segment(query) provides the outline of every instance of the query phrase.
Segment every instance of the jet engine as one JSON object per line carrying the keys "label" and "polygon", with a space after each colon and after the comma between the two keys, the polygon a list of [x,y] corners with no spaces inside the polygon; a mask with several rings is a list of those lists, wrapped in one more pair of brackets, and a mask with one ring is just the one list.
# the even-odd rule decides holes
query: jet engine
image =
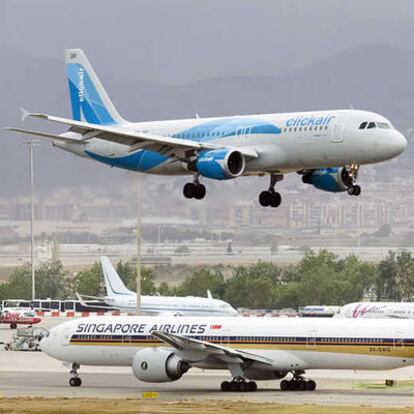
{"label": "jet engine", "polygon": [[158,383],[165,382],[171,382],[179,379],[183,374],[187,372],[190,367],[188,363],[181,360],[172,352],[164,349],[154,348],[144,348],[136,353],[133,358],[132,365],[132,369],[135,376],[141,381]]}
{"label": "jet engine", "polygon": [[346,191],[353,185],[351,176],[345,167],[337,167],[333,168],[329,168],[321,169],[314,170],[303,175],[302,180],[304,183],[311,184],[315,187],[321,190],[331,192],[341,192]]}
{"label": "jet engine", "polygon": [[202,176],[218,180],[233,179],[244,173],[246,163],[244,156],[239,151],[230,149],[218,149],[216,150],[210,150],[201,152],[195,160],[188,163],[188,169],[200,173]]}

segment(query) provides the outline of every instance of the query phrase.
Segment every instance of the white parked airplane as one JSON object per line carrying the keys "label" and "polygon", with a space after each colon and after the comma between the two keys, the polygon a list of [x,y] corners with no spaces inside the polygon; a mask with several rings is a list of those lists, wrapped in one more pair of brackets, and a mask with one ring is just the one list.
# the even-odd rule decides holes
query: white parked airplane
{"label": "white parked airplane", "polygon": [[414,327],[410,320],[365,320],[298,318],[201,318],[191,317],[171,318],[130,316],[126,317],[92,317],[70,321],[53,328],[40,344],[42,351],[55,358],[71,364],[71,377],[69,383],[72,387],[81,385],[78,370],[80,365],[131,366],[134,374],[141,381],[157,383],[176,381],[192,367],[207,369],[228,369],[233,377],[232,382],[224,381],[221,385],[222,391],[254,391],[257,387],[255,382],[245,380],[261,380],[280,379],[292,372],[293,378],[289,381],[284,379],[280,385],[282,390],[315,390],[315,381],[303,379],[304,369],[361,369],[380,370],[396,368],[414,364]]}
{"label": "white parked airplane", "polygon": [[[197,297],[189,296],[185,297],[165,296],[141,296],[141,312],[147,314],[151,314],[155,315],[164,314],[179,316],[183,315],[190,316],[236,316],[237,312],[231,305],[224,301],[212,298],[211,294],[208,290],[208,297]],[[102,267],[107,295],[103,298],[99,298],[92,296],[85,296],[77,295],[84,306],[89,306],[83,299],[94,299],[103,300],[107,305],[125,312],[136,312],[136,293],[127,289],[108,258],[103,255],[100,259]],[[100,306],[90,305],[96,308]]]}
{"label": "white parked airplane", "polygon": [[362,189],[355,183],[360,165],[381,162],[397,156],[406,148],[407,142],[403,135],[394,128],[389,120],[378,114],[359,110],[341,110],[203,118],[133,123],[127,122],[118,113],[82,50],[72,49],[65,52],[65,57],[73,117],[69,119],[44,114],[23,112],[23,118],[30,116],[51,121],[69,127],[66,133],[58,134],[15,128],[9,130],[51,139],[55,146],[80,156],[95,160],[113,167],[154,174],[175,175],[193,175],[193,182],[185,184],[183,191],[186,198],[203,199],[206,193],[206,187],[199,182],[200,177],[221,180],[233,179],[245,175],[270,175],[269,189],[260,193],[259,201],[262,206],[279,207],[282,195],[275,191],[275,185],[286,173],[297,172],[302,175],[302,181],[324,191],[337,192],[346,191],[351,195],[359,195]]}
{"label": "white parked airplane", "polygon": [[335,317],[342,318],[393,318],[414,319],[414,303],[406,302],[358,302],[354,303],[350,303],[345,305],[341,308],[339,313],[335,315]]}

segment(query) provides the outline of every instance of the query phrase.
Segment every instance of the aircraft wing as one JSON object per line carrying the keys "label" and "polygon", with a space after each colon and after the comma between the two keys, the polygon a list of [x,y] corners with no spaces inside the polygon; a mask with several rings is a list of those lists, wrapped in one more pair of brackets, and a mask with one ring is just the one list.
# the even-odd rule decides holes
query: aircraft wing
{"label": "aircraft wing", "polygon": [[[182,159],[185,151],[192,150],[199,150],[220,149],[225,147],[207,142],[202,142],[165,136],[139,131],[134,131],[130,129],[117,126],[95,124],[38,113],[31,113],[24,111],[23,117],[33,117],[47,120],[53,122],[70,126],[70,131],[84,135],[82,139],[74,139],[70,142],[85,142],[90,139],[97,138],[130,146],[129,151],[131,152],[144,148],[148,150],[156,151],[164,155],[171,156],[175,156]],[[28,133],[45,137],[45,138],[58,139],[59,136],[44,133],[13,128],[6,129],[17,132]],[[258,158],[257,152],[250,148],[237,148],[242,154],[248,158]]]}
{"label": "aircraft wing", "polygon": [[247,361],[264,363],[271,366],[272,362],[271,360],[262,356],[252,353],[234,349],[206,341],[189,338],[181,335],[168,333],[163,331],[152,331],[152,336],[181,351],[193,351],[200,352],[220,358],[220,356],[230,358],[235,360],[235,362],[245,362]]}

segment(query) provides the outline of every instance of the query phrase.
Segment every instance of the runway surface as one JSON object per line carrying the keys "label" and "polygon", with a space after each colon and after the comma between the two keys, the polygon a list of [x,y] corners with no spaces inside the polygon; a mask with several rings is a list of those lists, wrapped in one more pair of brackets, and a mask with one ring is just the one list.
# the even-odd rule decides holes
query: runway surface
{"label": "runway surface", "polygon": [[[315,392],[282,392],[279,388],[279,381],[258,381],[258,391],[251,393],[224,393],[219,390],[221,381],[230,379],[227,371],[205,371],[192,369],[178,381],[164,384],[149,384],[138,381],[129,367],[81,367],[80,372],[83,383],[81,387],[72,388],[68,386],[69,369],[63,366],[62,362],[55,360],[40,352],[20,352],[4,351],[1,346],[0,355],[0,397],[25,396],[54,397],[134,398],[141,398],[144,391],[158,391],[160,400],[172,401],[192,399],[196,400],[227,399],[256,402],[300,403],[338,405],[368,405],[390,407],[414,406],[414,366],[391,371],[307,371],[306,376],[315,380],[318,386]],[[390,387],[379,389],[362,389],[360,384],[376,386],[381,385],[385,379],[393,379],[402,384],[406,381],[413,381],[406,386]],[[7,341],[13,331],[5,327],[0,327],[0,341]],[[64,320],[59,318],[45,319],[43,326],[51,327]]]}

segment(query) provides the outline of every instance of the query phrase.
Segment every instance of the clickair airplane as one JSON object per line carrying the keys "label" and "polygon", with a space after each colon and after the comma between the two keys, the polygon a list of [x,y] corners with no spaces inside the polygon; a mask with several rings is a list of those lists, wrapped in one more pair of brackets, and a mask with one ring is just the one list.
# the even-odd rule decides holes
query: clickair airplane
{"label": "clickair airplane", "polygon": [[65,57],[73,119],[23,111],[23,118],[30,116],[64,125],[69,128],[63,135],[17,128],[7,128],[13,131],[51,139],[55,146],[80,156],[101,162],[110,166],[140,172],[165,175],[193,175],[193,180],[184,185],[183,192],[186,198],[204,199],[207,189],[200,181],[201,177],[219,180],[227,180],[249,175],[270,176],[269,188],[259,194],[259,201],[262,206],[279,207],[282,196],[275,190],[275,186],[287,173],[296,172],[302,176],[302,181],[324,191],[343,192],[357,196],[362,192],[356,181],[360,165],[376,163],[394,158],[403,152],[407,144],[403,135],[393,127],[389,120],[376,113],[351,109],[308,112],[202,118],[132,123],[125,120],[118,113],[82,50],[73,49],[65,51]]}
{"label": "clickair airplane", "polygon": [[[153,296],[141,295],[141,313],[153,315],[194,316],[235,316],[239,313],[228,303],[218,299],[214,299],[209,291],[207,291],[208,297],[199,297],[189,296],[185,297],[167,296]],[[136,293],[128,289],[124,284],[108,258],[104,256],[100,258],[107,294],[104,298],[76,294],[82,305],[88,307],[99,308],[100,306],[95,304],[89,305],[84,301],[90,299],[103,301],[108,306],[127,312],[136,312],[137,298]],[[109,308],[101,306],[105,309]]]}

